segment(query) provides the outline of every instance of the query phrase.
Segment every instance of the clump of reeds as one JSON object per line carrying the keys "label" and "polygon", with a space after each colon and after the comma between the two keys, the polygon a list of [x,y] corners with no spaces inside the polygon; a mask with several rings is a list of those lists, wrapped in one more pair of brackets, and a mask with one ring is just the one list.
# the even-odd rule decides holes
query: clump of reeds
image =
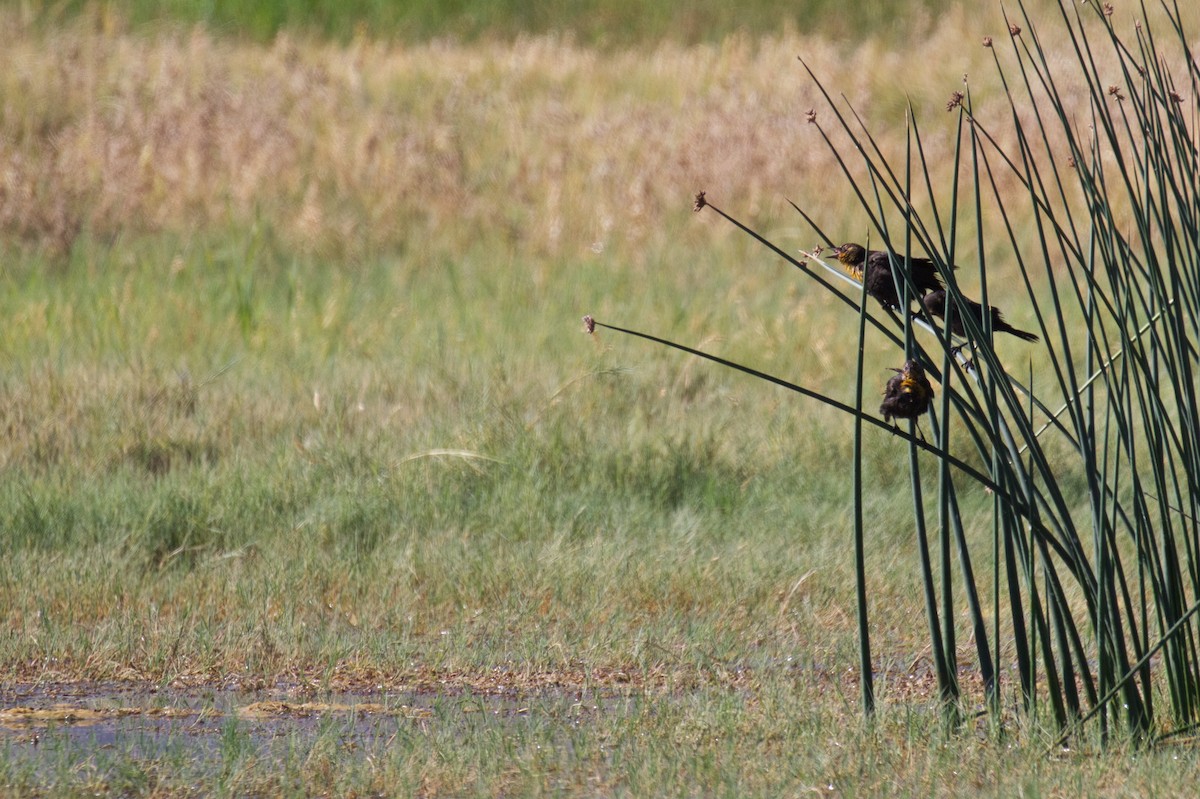
{"label": "clump of reeds", "polygon": [[[860,441],[864,427],[891,428],[865,404],[861,352],[868,329],[895,345],[897,365],[911,360],[941,384],[929,405],[927,438],[910,425],[896,434],[908,441],[914,517],[933,661],[944,703],[954,717],[959,704],[955,610],[958,592],[966,599],[987,705],[998,718],[1003,708],[1003,658],[1015,658],[1019,706],[1035,723],[1048,719],[1064,738],[1096,719],[1102,740],[1117,726],[1141,741],[1174,736],[1200,724],[1200,408],[1196,399],[1200,320],[1200,169],[1200,67],[1190,48],[1179,9],[1170,3],[1133,21],[1107,4],[1063,4],[1054,22],[1038,24],[1020,1],[1017,16],[1005,19],[1008,37],[984,37],[1003,90],[976,97],[969,81],[949,97],[955,146],[948,185],[939,185],[915,116],[909,113],[904,155],[886,154],[854,108],[834,100],[810,69],[828,108],[805,115],[842,169],[842,179],[858,199],[878,248],[897,254],[888,261],[903,301],[900,314],[869,307],[862,286],[848,292],[821,267],[826,255],[797,258],[699,195],[695,208],[711,208],[799,269],[858,314],[858,389],[853,403],[669,342],[663,342],[831,404],[855,417],[855,514],[864,708],[874,709],[866,603]],[[1012,274],[1004,308],[1032,321],[1042,357],[1026,376],[1011,373],[993,338],[1010,325],[989,312],[989,274]],[[963,532],[959,495],[982,487],[993,495],[991,551],[972,551]],[[938,319],[917,301],[923,292],[907,275],[914,250],[927,251],[947,289]],[[936,496],[922,494],[920,451],[931,453],[937,473]],[[806,211],[796,208],[830,246],[835,243]],[[960,260],[969,245],[978,256],[973,270]],[[977,297],[963,294],[967,282],[978,286]],[[1055,57],[1040,35],[1047,28]]]}

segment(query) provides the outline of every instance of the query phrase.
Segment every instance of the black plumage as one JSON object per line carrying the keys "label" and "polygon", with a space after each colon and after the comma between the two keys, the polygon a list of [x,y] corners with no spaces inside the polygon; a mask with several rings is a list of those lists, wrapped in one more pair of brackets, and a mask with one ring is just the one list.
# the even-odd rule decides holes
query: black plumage
{"label": "black plumage", "polygon": [[[837,259],[855,278],[863,281],[867,293],[878,301],[884,309],[895,309],[900,307],[898,286],[893,280],[891,261],[886,251],[874,250],[868,251],[860,245],[852,242],[835,247],[833,251]],[[923,295],[927,292],[943,289],[943,285],[934,262],[927,258],[910,257],[908,263],[908,274],[919,295]],[[903,256],[893,255],[898,271],[904,270],[905,262]]]}
{"label": "black plumage", "polygon": [[[990,307],[991,327],[994,332],[1005,332],[1024,340],[1034,342],[1040,340],[1036,334],[1016,328],[1004,320],[1001,311],[995,307]],[[944,289],[928,292],[922,299],[922,303],[928,313],[941,319],[945,318],[946,297]],[[964,298],[974,318],[978,320],[981,328],[983,324],[982,305],[968,298]],[[962,316],[956,313],[951,326],[952,332],[959,336],[965,336],[965,331],[962,322]]]}
{"label": "black plumage", "polygon": [[934,397],[934,391],[922,367],[914,360],[907,360],[902,368],[892,370],[898,373],[889,379],[884,390],[880,411],[885,421],[892,421],[893,417],[898,418],[915,419],[927,412]]}

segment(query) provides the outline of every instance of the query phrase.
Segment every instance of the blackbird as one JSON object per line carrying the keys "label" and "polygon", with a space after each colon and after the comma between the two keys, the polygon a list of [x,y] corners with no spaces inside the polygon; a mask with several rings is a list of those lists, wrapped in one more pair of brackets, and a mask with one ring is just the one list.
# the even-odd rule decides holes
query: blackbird
{"label": "blackbird", "polygon": [[[836,258],[855,278],[864,281],[867,294],[876,299],[885,310],[900,308],[899,293],[893,279],[890,259],[895,258],[898,271],[903,271],[905,264],[903,257],[878,250],[868,251],[858,243],[846,243],[833,249]],[[923,295],[927,292],[944,288],[934,263],[930,259],[909,257],[909,276],[918,293]],[[865,277],[862,271],[866,263]]]}
{"label": "blackbird", "polygon": [[934,397],[934,392],[921,364],[911,359],[906,361],[900,369],[893,369],[897,374],[891,377],[886,384],[880,409],[885,421],[892,421],[892,418],[916,419],[927,411]]}
{"label": "blackbird", "polygon": [[[1002,314],[998,308],[990,307],[992,331],[1005,332],[1027,341],[1036,342],[1039,338],[1036,334],[1015,328],[1004,320]],[[946,300],[944,289],[938,289],[925,294],[922,300],[923,307],[932,315],[944,320]],[[978,320],[980,325],[983,325],[982,305],[977,302],[964,298],[974,318]],[[951,326],[952,332],[959,336],[965,336],[964,328],[961,315],[956,313]]]}

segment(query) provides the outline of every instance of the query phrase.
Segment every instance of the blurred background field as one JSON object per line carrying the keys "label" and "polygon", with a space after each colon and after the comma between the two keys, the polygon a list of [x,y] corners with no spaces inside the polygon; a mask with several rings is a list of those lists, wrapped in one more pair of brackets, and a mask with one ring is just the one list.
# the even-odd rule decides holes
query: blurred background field
{"label": "blurred background field", "polygon": [[[1009,38],[998,5],[805,3],[780,16],[774,4],[545,4],[404,4],[22,3],[0,8],[0,357],[0,514],[5,558],[0,566],[0,665],[7,680],[238,681],[241,685],[400,686],[432,676],[460,688],[500,668],[516,692],[554,673],[572,691],[631,683],[639,690],[747,701],[719,719],[668,718],[685,744],[720,752],[708,769],[668,771],[682,793],[697,774],[704,794],[736,789],[747,756],[760,765],[779,755],[772,736],[806,736],[758,788],[793,791],[824,778],[870,793],[895,778],[895,762],[873,771],[829,755],[818,739],[856,711],[852,688],[841,687],[854,662],[848,419],[778,389],[638,341],[582,333],[582,314],[660,334],[850,400],[857,317],[715,215],[691,213],[696,190],[793,251],[823,243],[787,203],[792,199],[841,239],[867,239],[866,223],[806,112],[830,114],[796,56],[861,112],[885,151],[901,154],[910,102],[935,162],[948,162],[955,130],[945,102],[967,76],[982,120],[999,88],[982,37]],[[907,460],[896,439],[868,436],[873,624],[882,670],[897,669],[896,706],[925,699],[908,688],[923,659],[917,577],[898,553],[912,547]],[[918,758],[908,763],[914,792],[955,792],[967,783]],[[1005,305],[1005,253],[991,252],[992,299],[1018,327],[1030,326],[1022,308]],[[983,765],[967,779],[1027,786],[1028,761]],[[867,369],[883,383],[896,353],[871,341]],[[527,791],[549,772],[579,776],[561,763],[504,777]],[[441,793],[486,785],[478,771],[459,763]],[[1039,348],[1004,341],[1000,353],[1036,370]],[[810,731],[779,732],[780,711],[824,719]],[[1096,764],[1074,764],[1049,780],[1099,780]],[[723,742],[748,729],[759,744],[742,753]],[[811,707],[780,699],[815,682]],[[602,768],[617,793],[654,783],[627,781]],[[966,520],[982,518],[992,500],[981,490]],[[401,767],[417,777],[430,762],[412,753]],[[948,762],[975,739],[945,743]]]}
{"label": "blurred background field", "polygon": [[709,0],[647,4],[624,0],[551,0],[534,4],[505,0],[406,0],[390,3],[373,0],[274,0],[252,3],[224,0],[197,3],[186,0],[68,0],[57,2],[25,0],[24,12],[44,26],[83,15],[134,27],[201,23],[213,30],[243,38],[267,41],[283,30],[341,40],[361,34],[408,43],[447,38],[471,41],[565,32],[584,45],[627,47],[668,40],[683,44],[719,42],[732,33],[742,32],[755,36],[776,34],[787,28],[821,35],[835,33],[891,36],[920,29],[953,4],[948,0],[920,0],[916,2],[877,0],[845,5],[827,0],[803,0],[785,5],[759,0],[732,5]]}

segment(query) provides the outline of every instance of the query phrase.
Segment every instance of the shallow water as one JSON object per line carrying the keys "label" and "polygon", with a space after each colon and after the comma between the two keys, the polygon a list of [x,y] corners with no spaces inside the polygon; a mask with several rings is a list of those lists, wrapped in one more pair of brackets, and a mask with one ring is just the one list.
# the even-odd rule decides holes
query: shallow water
{"label": "shallow water", "polygon": [[373,693],[324,693],[314,697],[287,686],[256,692],[213,687],[171,689],[111,683],[81,683],[51,686],[21,685],[0,689],[0,756],[10,765],[30,767],[36,772],[82,768],[108,757],[137,760],[177,758],[216,765],[231,756],[271,757],[279,745],[294,750],[315,742],[319,736],[330,736],[340,748],[371,751],[403,733],[426,728],[431,724],[465,724],[484,715],[502,723],[522,724],[534,713],[559,717],[574,707],[577,716],[581,703],[564,693],[534,698],[467,694],[445,695],[415,692]]}
{"label": "shallow water", "polygon": [[[370,687],[361,691],[318,691],[310,685],[283,684],[250,690],[235,684],[169,688],[145,683],[35,683],[0,686],[0,776],[33,784],[72,782],[81,774],[105,777],[141,763],[159,764],[170,772],[182,769],[203,779],[248,758],[259,766],[303,762],[309,752],[337,752],[358,760],[426,746],[430,741],[453,748],[467,740],[514,740],[571,751],[586,729],[597,728],[601,737],[588,745],[603,748],[606,731],[648,716],[685,710],[693,700],[715,701],[724,696],[749,698],[741,670],[725,674],[727,683],[688,687],[617,678],[587,686],[580,679],[515,679],[505,675],[486,681],[432,680],[411,688]],[[920,659],[876,674],[891,693],[933,711],[936,686],[931,670]],[[821,690],[854,691],[853,680],[841,686],[844,675],[814,663],[774,663],[790,676]],[[960,680],[970,678],[969,669],[960,669]]]}

